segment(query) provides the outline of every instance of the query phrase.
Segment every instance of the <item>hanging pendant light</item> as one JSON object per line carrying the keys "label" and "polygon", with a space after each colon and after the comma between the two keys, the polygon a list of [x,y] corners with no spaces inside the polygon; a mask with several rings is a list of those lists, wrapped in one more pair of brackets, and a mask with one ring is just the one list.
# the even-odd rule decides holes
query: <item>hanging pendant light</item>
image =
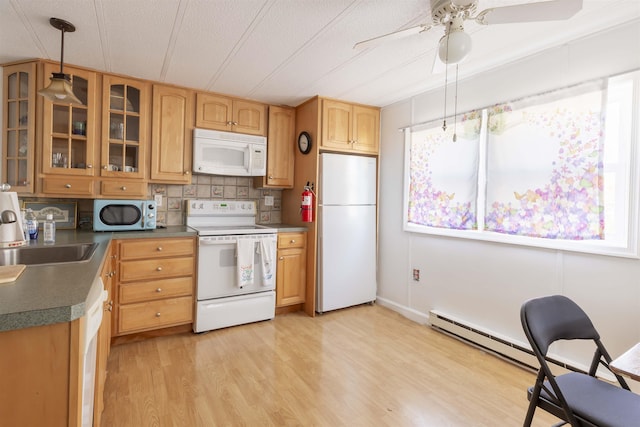
{"label": "hanging pendant light", "polygon": [[61,46],[60,69],[59,73],[52,73],[50,85],[37,93],[54,102],[82,105],[82,102],[77,98],[73,92],[70,76],[63,73],[64,53],[64,32],[75,32],[75,26],[69,22],[58,18],[50,18],[49,23],[55,28],[61,31]]}

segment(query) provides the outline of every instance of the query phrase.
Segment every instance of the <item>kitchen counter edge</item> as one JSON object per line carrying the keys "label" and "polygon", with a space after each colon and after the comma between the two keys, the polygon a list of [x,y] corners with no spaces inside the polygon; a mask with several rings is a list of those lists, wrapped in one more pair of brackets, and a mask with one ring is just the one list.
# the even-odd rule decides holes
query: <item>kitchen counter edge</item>
{"label": "kitchen counter edge", "polygon": [[[42,265],[29,265],[15,282],[0,284],[0,332],[72,321],[84,316],[86,308],[85,303],[94,280],[100,273],[109,243],[113,240],[148,238],[163,238],[195,236],[197,232],[185,226],[169,226],[161,229],[136,232],[97,232],[77,230],[58,230],[55,245],[82,243],[99,243],[98,247],[90,260],[85,262]],[[35,245],[45,246],[40,239]]]}

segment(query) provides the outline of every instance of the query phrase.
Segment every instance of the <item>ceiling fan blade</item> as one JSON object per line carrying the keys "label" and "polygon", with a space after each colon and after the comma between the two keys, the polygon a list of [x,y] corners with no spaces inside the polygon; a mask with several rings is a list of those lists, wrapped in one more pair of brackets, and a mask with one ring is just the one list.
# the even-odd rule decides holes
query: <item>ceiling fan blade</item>
{"label": "ceiling fan blade", "polygon": [[485,25],[493,24],[527,22],[561,20],[568,19],[582,9],[582,0],[552,0],[547,1],[516,5],[493,8],[486,9],[479,13],[475,19],[479,23]]}
{"label": "ceiling fan blade", "polygon": [[394,32],[359,42],[354,45],[353,49],[361,49],[367,47],[372,47],[384,42],[405,37],[412,35],[421,33],[429,30],[432,26],[427,24],[423,24],[418,26]]}

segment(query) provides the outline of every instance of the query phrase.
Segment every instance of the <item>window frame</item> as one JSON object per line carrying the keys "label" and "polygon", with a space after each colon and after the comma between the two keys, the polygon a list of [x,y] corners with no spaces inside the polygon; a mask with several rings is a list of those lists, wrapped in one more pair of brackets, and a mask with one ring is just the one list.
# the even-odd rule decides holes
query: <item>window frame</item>
{"label": "window frame", "polygon": [[632,104],[629,143],[624,154],[629,156],[628,171],[628,188],[625,200],[628,206],[624,209],[626,234],[626,238],[617,245],[607,240],[571,240],[521,236],[484,230],[487,153],[486,128],[488,107],[482,109],[482,132],[479,149],[478,196],[476,209],[478,230],[464,230],[433,227],[408,222],[410,174],[410,150],[412,133],[430,127],[437,126],[442,118],[402,129],[404,134],[403,230],[406,232],[485,241],[531,247],[639,259],[640,255],[638,251],[639,232],[640,172],[640,100],[640,70],[630,72],[604,78],[609,80],[627,75],[631,77],[633,82]]}

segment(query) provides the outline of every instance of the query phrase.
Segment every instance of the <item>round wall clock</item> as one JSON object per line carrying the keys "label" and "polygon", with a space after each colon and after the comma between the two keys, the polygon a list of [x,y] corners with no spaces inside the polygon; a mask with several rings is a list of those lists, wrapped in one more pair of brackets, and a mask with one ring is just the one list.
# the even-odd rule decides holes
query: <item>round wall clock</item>
{"label": "round wall clock", "polygon": [[310,152],[312,145],[312,141],[311,137],[309,133],[302,131],[298,137],[298,147],[301,153],[303,154],[307,154]]}

